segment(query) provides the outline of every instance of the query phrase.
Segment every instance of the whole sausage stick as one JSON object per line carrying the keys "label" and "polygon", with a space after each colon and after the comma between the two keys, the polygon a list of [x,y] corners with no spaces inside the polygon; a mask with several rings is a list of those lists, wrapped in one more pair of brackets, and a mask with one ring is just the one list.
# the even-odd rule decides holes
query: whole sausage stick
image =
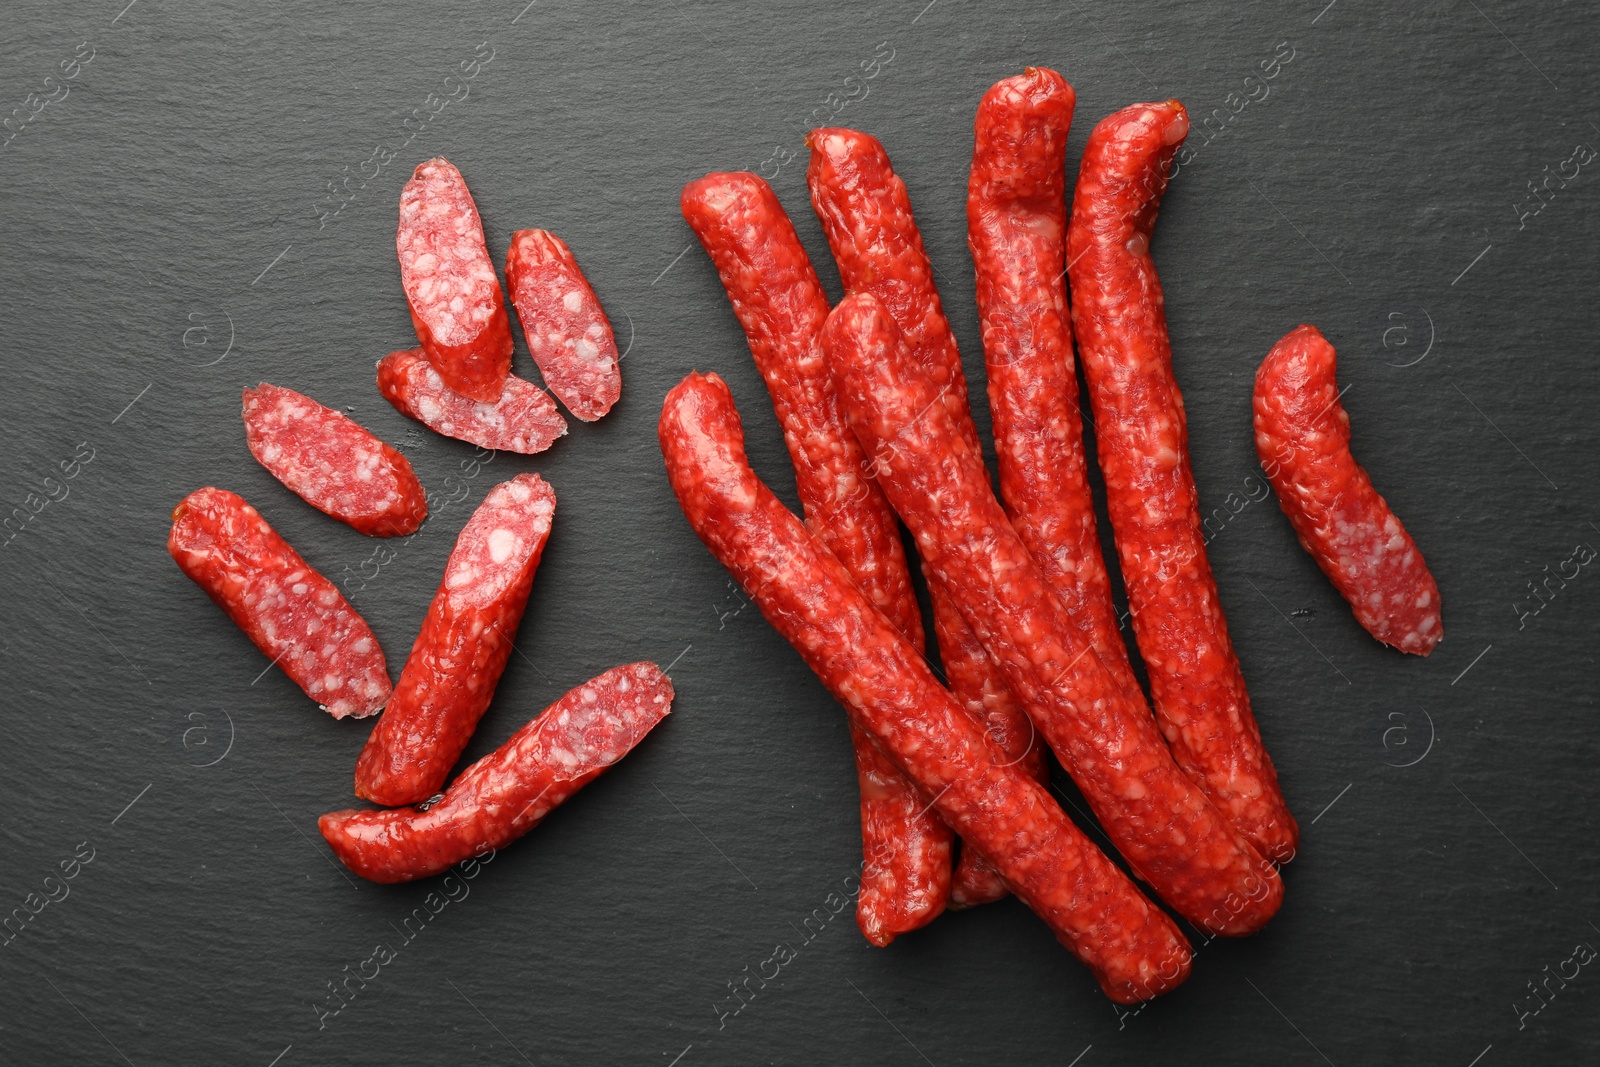
{"label": "whole sausage stick", "polygon": [[1414,541],[1351,453],[1349,419],[1338,398],[1335,350],[1313,325],[1300,325],[1276,344],[1257,371],[1253,398],[1255,439],[1258,455],[1279,502],[1304,547],[1351,606],[1359,623],[1378,640],[1408,653],[1427,655],[1443,637],[1439,589]]}
{"label": "whole sausage stick", "polygon": [[[772,399],[791,459],[806,525],[850,573],[855,584],[917,649],[925,645],[922,623],[894,513],[864,469],[860,448],[844,422],[816,341],[830,306],[806,252],[775,194],[763,179],[748,173],[712,173],[684,186],[681,211],[715,265]],[[928,924],[943,911],[950,891],[952,835],[924,798],[863,731],[851,725],[858,776],[864,864],[857,904],[857,924],[869,941],[882,947],[898,935]]]}
{"label": "whole sausage stick", "polygon": [[1191,952],[1173,923],[1071,823],[1042,785],[996,759],[984,734],[941,686],[921,656],[856,587],[845,570],[755,476],[745,457],[741,424],[726,385],[715,375],[692,374],[668,393],[658,431],[669,478],[690,526],[865,731],[872,735],[932,800],[941,817],[995,863],[1011,888],[1091,970],[1108,996],[1122,1004],[1144,1000],[1178,986],[1189,973]]}
{"label": "whole sausage stick", "polygon": [[1174,762],[1148,711],[1128,697],[1103,665],[1100,655],[1071,621],[990,490],[981,458],[959,436],[932,380],[917,365],[889,314],[870,293],[847,296],[830,315],[821,340],[847,419],[878,471],[885,493],[910,530],[930,572],[942,583],[1093,809],[1108,835],[1131,865],[1169,905],[1200,928],[1222,935],[1247,935],[1266,923],[1282,902],[1282,885],[1277,875]]}
{"label": "whole sausage stick", "polygon": [[1106,483],[1108,511],[1132,612],[1134,633],[1148,672],[1155,711],[1175,758],[1262,853],[1282,863],[1293,857],[1299,830],[1280,793],[1275,770],[1262,742],[1204,548],[1198,498],[1188,458],[1184,406],[1173,371],[1161,287],[1148,247],[1173,154],[1188,130],[1188,117],[1178,101],[1133,105],[1102,120],[1087,139],[1068,228],[1067,253],[1073,320],[1095,420],[1098,459]]}

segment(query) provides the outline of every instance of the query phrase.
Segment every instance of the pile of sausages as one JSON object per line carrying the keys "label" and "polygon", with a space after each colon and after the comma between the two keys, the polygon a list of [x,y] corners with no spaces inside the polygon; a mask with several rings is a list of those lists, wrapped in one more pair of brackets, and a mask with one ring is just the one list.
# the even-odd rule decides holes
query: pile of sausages
{"label": "pile of sausages", "polygon": [[[510,652],[555,515],[555,492],[539,475],[525,472],[491,488],[461,531],[397,684],[391,687],[383,651],[365,619],[251,505],[227,490],[207,486],[188,495],[174,511],[167,549],[177,563],[289,677],[336,718],[379,716],[355,767],[355,793],[388,808],[323,815],[320,830],[347,867],[377,882],[423,878],[516,840],[579,788],[624,756],[668,713],[674,691],[666,675],[651,662],[621,665],[568,692],[494,751],[445,784],[493,697]],[[513,345],[505,297],[487,249],[478,210],[459,171],[444,159],[421,163],[402,192],[397,242],[401,279],[421,347],[393,353],[378,364],[378,389],[397,409],[442,434],[492,449],[531,454],[547,449],[567,428],[554,399],[537,385],[510,374]],[[429,514],[424,489],[404,456],[344,415],[292,390],[264,383],[243,393],[248,449],[267,470],[308,503],[369,537],[413,534]],[[505,269],[513,305],[545,383],[579,420],[605,416],[620,396],[619,360],[609,321],[566,244],[543,230],[515,232]]]}
{"label": "pile of sausages", "polygon": [[[1048,791],[1045,746],[1073,778],[1126,865],[1164,905],[1208,935],[1243,936],[1262,928],[1283,901],[1278,866],[1293,858],[1299,834],[1258,731],[1208,560],[1150,239],[1172,159],[1189,127],[1178,101],[1132,105],[1102,120],[1089,135],[1069,212],[1065,152],[1075,93],[1058,72],[1036,67],[993,85],[979,104],[966,208],[999,473],[998,498],[983,460],[961,364],[905,190],[879,141],[853,129],[812,130],[807,185],[847,294],[833,307],[772,188],[752,173],[712,173],[684,187],[681,211],[714,263],[770,394],[794,465],[803,523],[750,470],[732,394],[717,374],[690,374],[665,397],[658,430],[669,479],[690,526],[848,711],[860,785],[864,861],[857,923],[875,945],[927,924],[942,911],[1014,894],[1039,915],[1115,1001],[1133,1004],[1185,981],[1193,952],[1173,920],[1069,819]],[[1441,636],[1438,592],[1418,551],[1348,452],[1348,421],[1336,400],[1331,346],[1303,326],[1272,351],[1257,380],[1257,439],[1272,482],[1297,532],[1374,635],[1407,651],[1427,653]],[[1110,520],[1151,698],[1140,689],[1117,625],[1090,492],[1073,351],[1074,331],[1089,394]],[[909,530],[928,589],[941,671],[929,662],[899,522]]]}

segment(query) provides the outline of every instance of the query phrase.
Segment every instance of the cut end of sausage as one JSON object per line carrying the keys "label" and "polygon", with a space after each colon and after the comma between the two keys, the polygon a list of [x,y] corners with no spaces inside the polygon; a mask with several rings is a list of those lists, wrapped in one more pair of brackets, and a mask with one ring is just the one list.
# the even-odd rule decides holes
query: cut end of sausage
{"label": "cut end of sausage", "polygon": [[595,421],[607,413],[621,396],[620,358],[610,323],[599,300],[568,246],[557,236],[545,230],[529,229],[513,233],[506,264],[507,284],[531,354],[553,393],[582,421]]}
{"label": "cut end of sausage", "polygon": [[547,449],[569,429],[554,400],[535,384],[514,375],[508,377],[498,401],[484,403],[448,388],[421,348],[392,353],[378,364],[377,382],[380,392],[396,409],[440,434],[485,448],[534,455]]}

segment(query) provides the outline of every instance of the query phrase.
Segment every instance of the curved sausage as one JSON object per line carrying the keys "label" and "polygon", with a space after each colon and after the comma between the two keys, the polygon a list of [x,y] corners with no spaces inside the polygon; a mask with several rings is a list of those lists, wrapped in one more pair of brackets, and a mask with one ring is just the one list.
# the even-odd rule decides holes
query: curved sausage
{"label": "curved sausage", "polygon": [[1184,405],[1173,372],[1161,288],[1148,246],[1173,155],[1188,130],[1188,117],[1178,101],[1132,105],[1102,120],[1091,133],[1083,156],[1066,239],[1073,322],[1094,416],[1098,460],[1106,482],[1108,511],[1157,717],[1179,764],[1263,854],[1284,863],[1294,855],[1299,828],[1284,802],[1273,765],[1262,743],[1205,551],[1197,494],[1188,458]]}
{"label": "curved sausage", "polygon": [[931,799],[940,816],[995,864],[1011,888],[1091,970],[1108,996],[1122,1004],[1144,1000],[1178,986],[1190,972],[1191,951],[1173,923],[1069,821],[1042,784],[996,760],[982,731],[939,684],[923,658],[863,596],[844,569],[754,475],[745,457],[741,424],[726,385],[715,375],[692,374],[668,393],[658,430],[669,479],[690,526],[864,730],[871,734]]}
{"label": "curved sausage", "polygon": [[851,294],[831,312],[821,340],[849,424],[877,468],[885,494],[910,529],[926,566],[945,588],[1092,807],[1108,836],[1134,868],[1170,906],[1203,930],[1233,937],[1258,930],[1281,905],[1282,885],[1273,866],[1261,857],[1174,762],[1148,711],[1123,692],[1095,649],[1068,617],[989,488],[982,459],[971,451],[938,401],[937,387],[917,364],[889,314],[871,294]]}
{"label": "curved sausage", "polygon": [[[925,637],[895,515],[864,468],[860,447],[845,425],[816,341],[830,307],[810,261],[776,195],[764,180],[749,173],[713,173],[684,186],[681,210],[716,267],[772,400],[792,461],[806,526],[847,569],[854,583],[916,649],[924,647]],[[857,924],[871,943],[885,946],[896,936],[927,924],[943,911],[950,892],[952,835],[924,798],[861,729],[851,726],[858,775],[864,863],[857,903]]]}
{"label": "curved sausage", "polygon": [[1349,419],[1338,398],[1335,350],[1313,325],[1300,325],[1276,344],[1257,371],[1253,397],[1255,440],[1258,455],[1279,502],[1304,547],[1350,605],[1359,623],[1379,641],[1409,653],[1428,655],[1443,637],[1439,589],[1414,541],[1351,453]]}
{"label": "curved sausage", "polygon": [[438,793],[488,707],[508,658],[550,530],[556,502],[552,488],[536,474],[521,474],[492,488],[461,532],[385,713],[378,721],[358,758],[354,790],[359,797],[390,806],[419,803]]}
{"label": "curved sausage", "polygon": [[226,490],[206,486],[188,495],[174,510],[167,548],[177,565],[239,626],[257,647],[335,718],[369,716],[381,710],[392,690],[382,649],[366,621],[345,601],[334,584],[317,572],[242,498]]}
{"label": "curved sausage", "polygon": [[568,692],[494,751],[466,768],[436,802],[424,808],[333,812],[319,818],[319,829],[343,864],[366,879],[381,883],[405,882],[441,873],[460,861],[509,844],[532,829],[552,810],[627,754],[669,713],[673,692],[669,678],[653,663],[643,662],[617,667]]}

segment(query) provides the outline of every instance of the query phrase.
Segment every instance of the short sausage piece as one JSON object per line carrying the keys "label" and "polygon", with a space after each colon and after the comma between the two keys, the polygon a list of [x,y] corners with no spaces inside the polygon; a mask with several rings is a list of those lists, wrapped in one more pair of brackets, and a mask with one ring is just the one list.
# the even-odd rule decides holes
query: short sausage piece
{"label": "short sausage piece", "polygon": [[513,345],[504,296],[485,242],[480,216],[462,175],[447,159],[433,158],[420,164],[402,190],[396,243],[402,282],[419,342],[446,385],[455,391],[489,404],[497,400],[510,372]]}
{"label": "short sausage piece", "polygon": [[315,570],[242,498],[225,490],[209,487],[190,493],[175,509],[167,549],[180,568],[228,615],[264,654],[335,718],[370,716],[381,709],[392,692],[383,652],[367,623],[341,596],[334,584]]}
{"label": "short sausage piece", "polygon": [[397,410],[445,436],[495,450],[529,454],[541,453],[567,432],[567,426],[553,399],[536,385],[512,374],[507,380],[498,401],[485,404],[448,388],[420,349],[393,352],[378,364],[377,382],[380,392]]}
{"label": "short sausage piece", "polygon": [[598,299],[567,245],[557,236],[544,230],[528,229],[513,233],[506,265],[506,283],[532,356],[550,389],[580,421],[594,421],[605,415],[620,397],[621,385],[619,357],[611,326]]}
{"label": "short sausage piece", "polygon": [[[891,313],[927,374],[939,385],[941,399],[963,439],[981,456],[958,347],[944,312],[904,183],[897,175],[881,142],[866,133],[844,128],[818,128],[807,137],[812,151],[806,178],[812,201],[848,292],[871,292]],[[1043,755],[1025,713],[944,590],[934,580],[928,583],[937,640],[949,688],[959,702],[988,726],[989,734],[1023,769],[1044,781]],[[995,898],[998,887],[970,857],[962,861],[954,894],[957,904],[972,904]]]}
{"label": "short sausage piece", "polygon": [[658,430],[669,478],[690,526],[853,717],[924,791],[946,822],[994,863],[1013,892],[1045,921],[1063,944],[1090,968],[1108,996],[1122,1004],[1142,1001],[1178,986],[1189,974],[1191,951],[1173,923],[1070,822],[1044,786],[997,758],[983,732],[941,686],[922,657],[854,585],[844,568],[773,495],[748,466],[739,419],[726,385],[715,375],[692,374],[672,390],[665,400]]}
{"label": "short sausage piece", "polygon": [[1123,691],[1090,641],[1070,619],[990,490],[984,465],[957,432],[931,378],[920,369],[887,311],[871,294],[851,294],[831,312],[821,340],[848,421],[877,470],[886,495],[909,528],[930,574],[943,585],[1090,804],[1107,834],[1130,864],[1169,905],[1200,928],[1229,937],[1252,933],[1270,919],[1282,901],[1282,885],[1274,867],[1254,850],[1174,762],[1147,709]]}
{"label": "short sausage piece", "polygon": [[439,791],[490,703],[510,652],[550,530],[556,502],[553,490],[539,475],[521,474],[492,488],[461,532],[387,708],[359,756],[355,776],[355,794],[377,803],[392,806],[422,802]]}
{"label": "short sausage piece", "polygon": [[1378,640],[1407,653],[1428,655],[1443,637],[1439,589],[1417,546],[1351,453],[1349,419],[1338,398],[1335,349],[1313,325],[1300,325],[1276,344],[1257,371],[1253,398],[1255,439],[1258,455],[1279,502],[1303,546],[1351,606],[1359,623]]}
{"label": "short sausage piece", "polygon": [[1106,485],[1108,511],[1131,608],[1134,634],[1148,673],[1156,715],[1179,764],[1263,854],[1282,863],[1293,857],[1299,830],[1280,793],[1276,773],[1261,739],[1206,555],[1197,494],[1189,462],[1183,401],[1174,375],[1160,282],[1148,248],[1173,155],[1188,131],[1188,116],[1178,101],[1131,105],[1099,122],[1086,143],[1068,229],[1066,252],[1074,323],[1094,418],[1098,459]]}
{"label": "short sausage piece", "polygon": [[255,458],[286,487],[320,510],[367,535],[387,537],[409,534],[418,529],[427,515],[426,495],[410,464],[402,454],[344,415],[292,390],[265,383],[243,392],[243,416],[248,447]]}
{"label": "short sausage piece", "polygon": [[642,662],[614,668],[564,695],[495,751],[466,768],[437,802],[424,809],[343,811],[322,815],[318,827],[342,863],[363,877],[378,883],[405,882],[441,873],[460,861],[509,844],[537,825],[548,813],[627,754],[669,712],[673,691],[670,681],[654,663]]}
{"label": "short sausage piece", "polygon": [[[806,524],[850,573],[855,584],[916,648],[924,648],[925,638],[896,517],[865,469],[860,448],[845,424],[816,341],[830,306],[805,250],[770,185],[752,173],[714,173],[687,184],[680,199],[683,213],[715,265],[769,392],[788,446]],[[913,783],[904,777],[864,731],[851,726],[859,781],[864,863],[857,903],[857,924],[870,942],[880,946],[931,921],[943,911],[950,891],[952,836]]]}

